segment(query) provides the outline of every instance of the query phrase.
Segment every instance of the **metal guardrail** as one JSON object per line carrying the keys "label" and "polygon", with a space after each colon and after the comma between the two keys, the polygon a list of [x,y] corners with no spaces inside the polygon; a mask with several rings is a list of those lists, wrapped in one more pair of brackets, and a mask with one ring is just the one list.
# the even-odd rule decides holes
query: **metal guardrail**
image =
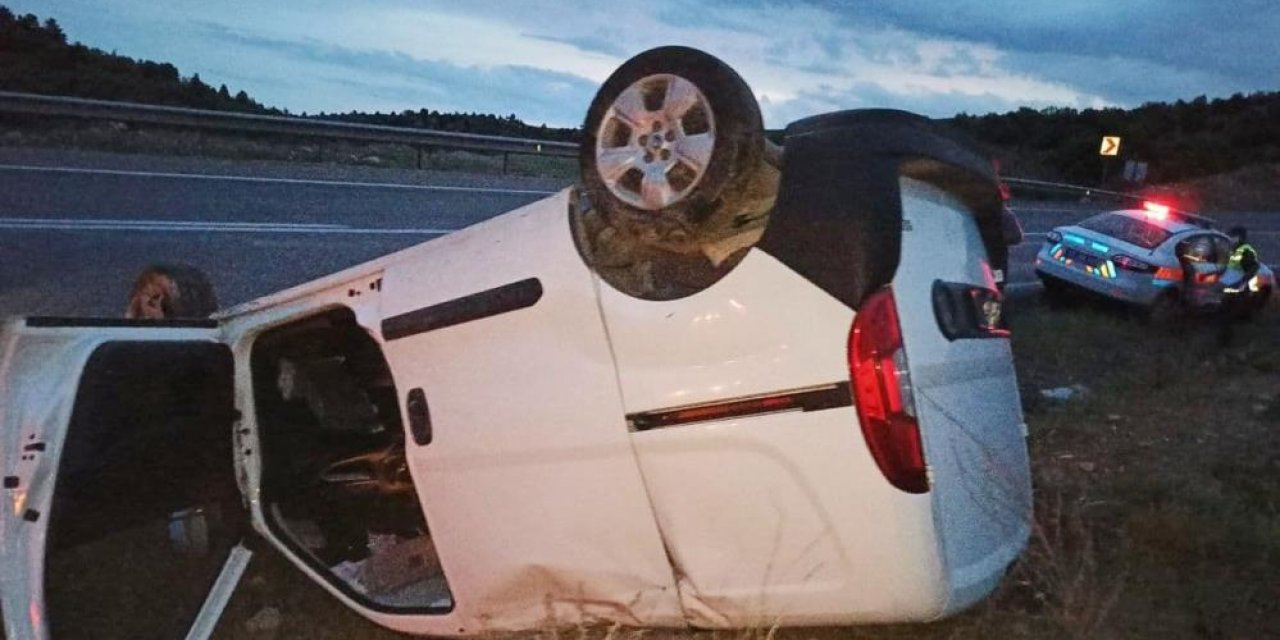
{"label": "metal guardrail", "polygon": [[49,96],[0,91],[0,112],[99,119],[136,123],[349,140],[405,144],[421,149],[425,147],[440,147],[497,153],[557,156],[578,156],[578,145],[574,143],[375,125],[361,124],[283,116],[272,116],[55,96]]}
{"label": "metal guardrail", "polygon": [[1055,191],[1072,193],[1089,196],[1105,196],[1120,199],[1142,199],[1140,195],[1132,193],[1125,193],[1063,183],[1012,177],[1001,177],[1002,181],[1014,187],[1023,187],[1033,190]]}
{"label": "metal guardrail", "polygon": [[[0,91],[0,112],[110,120],[135,123],[360,141],[405,144],[419,149],[419,167],[423,147],[439,147],[497,153],[507,154],[520,154],[569,157],[578,156],[577,143],[441,131],[425,129],[351,123],[285,116],[272,116],[101,100]],[[1004,176],[1003,181],[1014,187],[1134,199],[1135,195],[1068,184]]]}

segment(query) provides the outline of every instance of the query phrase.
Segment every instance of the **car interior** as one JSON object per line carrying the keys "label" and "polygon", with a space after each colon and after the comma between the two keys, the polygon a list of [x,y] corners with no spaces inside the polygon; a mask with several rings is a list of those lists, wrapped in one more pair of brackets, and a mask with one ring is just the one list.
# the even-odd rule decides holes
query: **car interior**
{"label": "car interior", "polygon": [[304,561],[349,596],[376,609],[410,610],[432,613],[451,610],[452,600],[405,457],[405,440],[397,394],[388,365],[376,341],[357,324],[351,310],[343,307],[266,331],[253,344],[251,365],[262,451],[262,500],[267,526]]}
{"label": "car interior", "polygon": [[233,546],[241,540],[248,526],[235,478],[231,432],[234,420],[231,351],[224,345],[201,341],[122,341],[108,342],[97,348],[84,367],[59,461],[55,494],[48,514],[35,514],[48,520],[43,591],[46,616],[54,638],[170,638],[185,635],[203,605]]}

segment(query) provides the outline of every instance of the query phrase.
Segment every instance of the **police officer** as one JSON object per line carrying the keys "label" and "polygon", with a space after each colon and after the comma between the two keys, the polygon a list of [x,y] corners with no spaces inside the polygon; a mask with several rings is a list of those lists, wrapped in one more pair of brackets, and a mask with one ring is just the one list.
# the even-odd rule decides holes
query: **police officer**
{"label": "police officer", "polygon": [[1233,226],[1228,233],[1234,242],[1233,252],[1230,257],[1228,267],[1243,274],[1238,286],[1241,286],[1254,276],[1258,271],[1260,263],[1257,252],[1248,242],[1246,229],[1242,226]]}
{"label": "police officer", "polygon": [[[1233,242],[1233,249],[1228,261],[1228,273],[1237,276],[1232,282],[1224,283],[1226,288],[1240,291],[1245,289],[1249,280],[1257,274],[1260,264],[1257,252],[1248,242],[1246,229],[1242,226],[1235,226],[1227,231]],[[1218,341],[1220,346],[1226,346],[1231,343],[1234,333],[1231,324],[1247,315],[1248,296],[1238,293],[1224,297],[1224,307],[1219,315]]]}

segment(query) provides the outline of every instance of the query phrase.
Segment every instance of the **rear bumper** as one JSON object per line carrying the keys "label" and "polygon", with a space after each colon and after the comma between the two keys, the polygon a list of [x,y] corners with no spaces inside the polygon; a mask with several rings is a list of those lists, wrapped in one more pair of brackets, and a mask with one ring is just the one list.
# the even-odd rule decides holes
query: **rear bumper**
{"label": "rear bumper", "polygon": [[1173,284],[1161,285],[1153,283],[1151,275],[1120,270],[1116,272],[1117,277],[1108,279],[1086,273],[1078,269],[1058,263],[1047,256],[1044,250],[1037,256],[1035,270],[1038,277],[1042,280],[1049,278],[1116,300],[1145,307],[1153,304]]}
{"label": "rear bumper", "polygon": [[966,567],[954,568],[950,571],[948,600],[940,617],[950,616],[969,608],[989,595],[998,585],[1004,577],[1010,565],[1025,550],[1031,529],[1027,526],[1004,547],[999,548],[979,562]]}

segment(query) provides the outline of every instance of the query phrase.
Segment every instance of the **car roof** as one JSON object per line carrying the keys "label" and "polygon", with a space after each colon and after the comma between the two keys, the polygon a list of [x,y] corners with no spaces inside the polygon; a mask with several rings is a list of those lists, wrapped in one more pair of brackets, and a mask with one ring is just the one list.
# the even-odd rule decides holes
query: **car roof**
{"label": "car roof", "polygon": [[1163,219],[1151,216],[1147,211],[1139,209],[1124,209],[1107,212],[1113,214],[1122,215],[1128,217],[1138,219],[1161,228],[1173,235],[1180,234],[1189,231],[1203,230],[1216,231],[1213,226],[1214,221],[1204,217],[1182,212],[1171,212],[1169,216]]}

